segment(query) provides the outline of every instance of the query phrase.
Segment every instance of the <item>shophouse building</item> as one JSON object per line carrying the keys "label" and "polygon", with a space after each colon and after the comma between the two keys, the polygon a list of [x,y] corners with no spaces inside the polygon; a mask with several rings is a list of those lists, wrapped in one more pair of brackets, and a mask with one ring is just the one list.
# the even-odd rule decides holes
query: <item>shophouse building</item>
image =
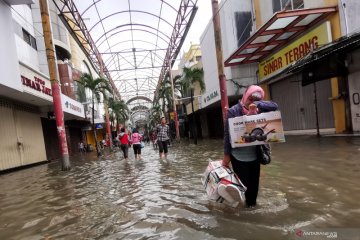
{"label": "shophouse building", "polygon": [[[318,0],[320,1],[292,0],[287,1],[271,0],[234,1],[230,0],[220,3],[221,30],[223,43],[223,52],[229,102],[230,106],[237,103],[247,85],[254,84],[259,84],[265,89],[267,98],[277,102],[282,113],[285,131],[294,131],[302,133],[313,132],[318,128],[320,133],[325,132],[341,133],[349,130],[350,106],[346,107],[346,96],[352,93],[356,88],[351,74],[348,81],[334,71],[329,64],[309,71],[290,71],[289,69],[299,61],[318,49],[329,44],[344,35],[345,23],[342,1]],[[221,120],[219,85],[217,75],[212,21],[202,35],[201,44],[203,55],[203,63],[207,88],[206,92],[203,96],[203,110],[209,126],[213,126]],[[347,1],[347,14],[348,22],[355,17],[351,11],[353,5],[355,10],[357,4],[353,1]],[[316,76],[316,74],[334,72],[325,76]],[[221,136],[221,132],[212,134],[214,136]],[[316,80],[306,82],[310,77]],[[208,116],[216,111],[216,116]],[[220,118],[214,120],[218,114]]]}
{"label": "shophouse building", "polygon": [[[45,49],[39,4],[37,0],[31,1],[20,1],[0,0],[0,43],[3,47],[0,57],[0,69],[4,76],[0,80],[0,116],[1,120],[0,131],[3,136],[0,141],[0,171],[47,161],[60,157],[56,126],[53,111],[52,95]],[[79,141],[91,142],[91,136],[87,137],[84,131],[88,128],[89,123],[83,103],[78,94],[76,81],[83,72],[91,72],[96,74],[90,63],[58,17],[53,1],[49,1],[50,14],[58,67],[58,72],[62,93],[61,97],[70,156],[78,152],[78,145]],[[102,118],[98,117],[98,122],[103,122]]]}

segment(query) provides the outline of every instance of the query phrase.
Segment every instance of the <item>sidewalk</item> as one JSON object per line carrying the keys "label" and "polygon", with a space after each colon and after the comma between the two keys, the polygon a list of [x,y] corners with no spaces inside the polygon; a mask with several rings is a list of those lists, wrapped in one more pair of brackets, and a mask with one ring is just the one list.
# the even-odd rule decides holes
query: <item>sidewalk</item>
{"label": "sidewalk", "polygon": [[[335,132],[335,128],[329,128],[327,129],[320,129],[320,135],[323,137],[351,137],[360,136],[360,134],[359,132],[351,133],[340,133],[336,134]],[[287,136],[293,136],[300,135],[298,136],[305,135],[315,135],[317,134],[317,130],[315,129],[308,129],[306,130],[298,130],[284,131],[286,137]]]}

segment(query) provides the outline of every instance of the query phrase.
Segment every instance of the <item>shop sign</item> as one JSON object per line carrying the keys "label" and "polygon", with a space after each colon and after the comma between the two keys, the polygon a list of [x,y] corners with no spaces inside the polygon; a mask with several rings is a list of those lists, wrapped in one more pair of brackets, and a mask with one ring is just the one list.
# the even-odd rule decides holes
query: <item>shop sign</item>
{"label": "shop sign", "polygon": [[203,96],[203,100],[205,104],[213,99],[217,97],[219,97],[219,95],[218,90],[216,90],[212,92],[211,93],[204,97]]}
{"label": "shop sign", "polygon": [[83,105],[79,102],[78,102],[63,94],[61,94],[62,105],[63,111],[79,117],[85,118],[84,109]]}
{"label": "shop sign", "polygon": [[20,78],[22,85],[23,91],[49,101],[52,101],[52,96],[51,85],[50,81],[46,77],[46,76],[26,65],[20,62],[19,66],[20,68]]}
{"label": "shop sign", "polygon": [[34,75],[34,80],[28,78],[22,75],[21,76],[22,84],[27,87],[31,88],[37,91],[47,95],[52,96],[52,93],[50,88],[45,86],[45,81],[35,76]]}
{"label": "shop sign", "polygon": [[263,61],[259,63],[259,77],[261,82],[275,75],[280,72],[288,66],[293,63],[307,55],[311,51],[331,41],[331,37],[330,22],[325,22],[282,49],[274,54]]}
{"label": "shop sign", "polygon": [[98,129],[103,129],[103,124],[99,123],[95,125],[95,128]]}

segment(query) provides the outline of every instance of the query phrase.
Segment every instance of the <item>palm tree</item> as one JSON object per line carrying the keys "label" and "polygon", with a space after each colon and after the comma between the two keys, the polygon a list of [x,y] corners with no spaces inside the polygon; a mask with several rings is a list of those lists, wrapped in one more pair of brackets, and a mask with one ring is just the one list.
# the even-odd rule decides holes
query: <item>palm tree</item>
{"label": "palm tree", "polygon": [[204,73],[203,69],[201,68],[193,68],[195,69],[184,67],[183,69],[182,82],[183,90],[184,92],[188,92],[191,87],[192,86],[196,83],[200,83],[199,84],[201,91],[204,91],[205,89],[205,83],[203,79]]}
{"label": "palm tree", "polygon": [[182,80],[184,93],[188,93],[190,89],[191,91],[191,97],[192,117],[192,122],[193,122],[192,126],[194,139],[194,143],[197,144],[197,133],[196,120],[193,103],[193,93],[191,89],[194,85],[194,84],[198,83],[200,87],[202,93],[205,89],[205,83],[203,79],[204,72],[202,68],[190,68],[184,67],[183,70]]}
{"label": "palm tree", "polygon": [[161,86],[159,92],[159,96],[162,101],[162,109],[164,116],[166,115],[165,108],[165,106],[171,102],[172,95],[172,91],[170,83],[166,80],[164,80],[161,84]]}
{"label": "palm tree", "polygon": [[150,110],[148,120],[148,128],[151,129],[157,125],[160,119],[162,110],[161,111],[161,106],[157,103],[156,102]]}
{"label": "palm tree", "polygon": [[96,129],[94,120],[95,110],[95,97],[98,103],[99,103],[102,95],[104,99],[106,99],[107,93],[112,93],[112,91],[108,83],[108,80],[104,78],[100,77],[95,79],[91,75],[87,73],[83,73],[79,79],[78,82],[80,84],[85,88],[90,90],[92,95],[91,97],[92,103],[92,119],[93,131],[96,147],[97,155],[100,156],[100,150],[98,145],[97,138]]}
{"label": "palm tree", "polygon": [[126,101],[121,100],[119,101],[112,98],[110,98],[109,101],[109,108],[111,109],[109,114],[113,124],[116,119],[117,124],[120,124],[121,122],[125,123],[125,121],[129,119],[129,111],[128,107],[125,102]]}
{"label": "palm tree", "polygon": [[[165,111],[165,105],[167,105],[168,109],[173,109],[173,105],[174,101],[173,102],[171,83],[169,77],[167,76],[161,84],[159,95],[162,100],[163,104],[163,111],[164,115],[166,114]],[[173,78],[173,82],[175,97],[177,97],[181,96],[182,92],[182,76],[180,75],[178,75]]]}

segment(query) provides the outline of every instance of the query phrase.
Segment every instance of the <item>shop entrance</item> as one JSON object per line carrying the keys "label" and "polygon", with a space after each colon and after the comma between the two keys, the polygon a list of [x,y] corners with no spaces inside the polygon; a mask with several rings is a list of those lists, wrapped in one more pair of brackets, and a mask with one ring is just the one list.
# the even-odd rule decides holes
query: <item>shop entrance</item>
{"label": "shop entrance", "polygon": [[15,104],[7,101],[2,101],[0,98],[0,131],[2,135],[0,139],[0,150],[2,154],[0,154],[0,170],[3,170],[44,161],[46,160],[46,156],[45,151],[43,135],[40,118],[39,114],[35,113],[35,110],[30,107],[23,106],[19,104]]}
{"label": "shop entrance", "polygon": [[284,126],[284,130],[297,130],[316,129],[316,125],[315,96],[315,87],[316,91],[318,112],[319,124],[320,129],[334,128],[334,118],[331,101],[329,99],[331,96],[331,86],[329,80],[324,80],[305,86],[301,86],[301,75],[295,75],[288,78],[281,80],[270,85],[271,96],[274,101],[277,102],[282,113],[283,122]]}

